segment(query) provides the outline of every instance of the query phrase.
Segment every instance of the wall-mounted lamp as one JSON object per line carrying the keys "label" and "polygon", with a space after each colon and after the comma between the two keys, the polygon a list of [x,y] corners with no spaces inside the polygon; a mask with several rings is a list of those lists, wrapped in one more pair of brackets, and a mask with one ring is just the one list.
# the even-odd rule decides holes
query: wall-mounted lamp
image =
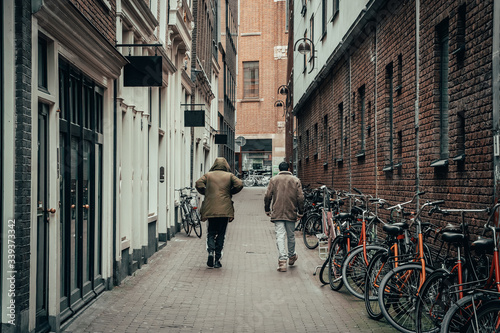
{"label": "wall-mounted lamp", "polygon": [[284,102],[281,100],[277,100],[274,104],[275,107],[282,107],[284,106]]}
{"label": "wall-mounted lamp", "polygon": [[[310,53],[312,54],[312,67],[308,74],[311,73],[314,68],[316,55],[315,57],[315,53],[316,51],[314,45],[314,44],[311,39],[310,39],[306,37],[302,37],[295,42],[293,49],[295,52],[296,46],[298,52],[302,54],[306,55]],[[300,41],[300,43],[298,46],[297,48],[297,45]]]}
{"label": "wall-mounted lamp", "polygon": [[288,95],[289,91],[289,89],[287,85],[281,85],[278,89],[278,94],[284,95]]}
{"label": "wall-mounted lamp", "polygon": [[275,107],[283,107],[284,112],[283,117],[284,117],[286,113],[286,109],[285,104],[282,100],[277,100],[274,104]]}

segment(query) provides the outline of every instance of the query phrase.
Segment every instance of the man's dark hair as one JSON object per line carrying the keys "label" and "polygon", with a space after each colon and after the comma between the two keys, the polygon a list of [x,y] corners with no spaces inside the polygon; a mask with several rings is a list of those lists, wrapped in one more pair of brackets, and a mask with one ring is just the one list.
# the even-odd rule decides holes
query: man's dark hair
{"label": "man's dark hair", "polygon": [[280,163],[279,166],[279,171],[288,171],[289,168],[289,164],[286,162],[284,161]]}

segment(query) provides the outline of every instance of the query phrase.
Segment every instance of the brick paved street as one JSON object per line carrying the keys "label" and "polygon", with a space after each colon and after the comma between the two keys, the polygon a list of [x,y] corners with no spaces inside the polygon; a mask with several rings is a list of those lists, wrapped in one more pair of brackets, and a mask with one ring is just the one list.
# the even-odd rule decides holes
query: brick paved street
{"label": "brick paved street", "polygon": [[315,266],[321,263],[317,250],[307,250],[297,232],[297,251],[300,257],[294,267],[290,267],[286,273],[276,272],[277,256],[273,226],[264,213],[263,206],[264,188],[246,188],[234,198],[237,218],[228,227],[222,269],[210,269],[206,268],[205,231],[201,240],[194,236],[187,237],[183,232],[179,233],[143,267],[113,290],[104,293],[92,304],[67,325],[65,332],[374,332],[387,332],[394,331],[385,321],[377,322],[369,319],[366,314],[364,303],[349,295],[344,288],[338,293],[321,284],[318,277],[312,275]]}

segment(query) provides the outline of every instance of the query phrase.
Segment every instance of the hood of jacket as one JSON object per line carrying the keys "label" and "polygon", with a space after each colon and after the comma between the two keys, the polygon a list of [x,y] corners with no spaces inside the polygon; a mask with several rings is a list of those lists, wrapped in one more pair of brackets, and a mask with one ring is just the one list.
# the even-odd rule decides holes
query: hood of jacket
{"label": "hood of jacket", "polygon": [[218,170],[223,171],[230,172],[230,167],[226,159],[222,157],[217,157],[214,163],[209,171],[213,171]]}

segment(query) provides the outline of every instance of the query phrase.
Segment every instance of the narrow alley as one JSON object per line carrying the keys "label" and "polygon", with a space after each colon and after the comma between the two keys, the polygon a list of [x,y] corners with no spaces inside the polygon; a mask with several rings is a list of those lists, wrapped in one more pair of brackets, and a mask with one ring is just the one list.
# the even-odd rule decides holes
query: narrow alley
{"label": "narrow alley", "polygon": [[199,239],[193,234],[187,238],[184,232],[177,233],[167,246],[153,255],[145,266],[112,290],[101,295],[74,319],[65,325],[64,332],[285,332],[389,332],[395,330],[383,320],[379,322],[370,320],[366,314],[364,303],[350,295],[344,289],[339,293],[330,290],[329,285],[323,286],[317,277],[312,274],[316,265],[321,264],[317,250],[307,250],[297,232],[297,251],[299,258],[296,264],[285,273],[276,272],[277,257],[273,226],[264,213],[263,204],[264,188],[253,187],[245,189],[233,198],[235,202],[236,218],[229,226],[221,269],[210,269],[206,267],[205,234]]}

